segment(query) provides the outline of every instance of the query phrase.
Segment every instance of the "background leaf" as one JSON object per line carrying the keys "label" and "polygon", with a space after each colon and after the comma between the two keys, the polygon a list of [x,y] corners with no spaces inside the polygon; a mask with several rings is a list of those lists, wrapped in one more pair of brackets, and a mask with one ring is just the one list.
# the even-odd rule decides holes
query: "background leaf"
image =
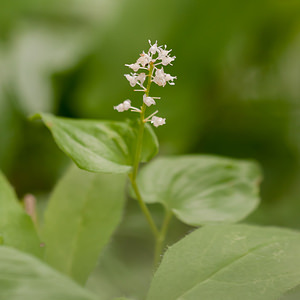
{"label": "background leaf", "polygon": [[146,166],[142,169],[138,176],[138,183],[144,201],[148,203],[162,203],[167,209],[172,210],[175,215],[182,221],[187,224],[196,226],[214,222],[234,222],[242,219],[255,209],[259,201],[258,190],[258,184],[261,180],[261,175],[259,167],[255,162],[231,159],[216,156],[198,155],[190,155],[186,156],[178,156],[159,158]]}
{"label": "background leaf", "polygon": [[8,300],[31,300],[35,299],[46,300],[56,300],[60,299],[67,300],[96,300],[97,298],[72,281],[68,278],[62,275],[37,259],[31,256],[11,248],[3,246],[4,247],[0,247],[0,271],[1,275],[0,280],[0,298]]}
{"label": "background leaf", "polygon": [[2,173],[0,171],[0,233],[2,244],[7,246],[11,246],[20,250],[30,253],[39,257],[43,256],[43,250],[40,246],[40,241],[31,219],[25,212],[22,208],[12,188],[7,181]]}
{"label": "background leaf", "polygon": [[171,300],[179,299],[190,300],[198,299],[223,300],[241,299],[246,300],[274,300],[286,291],[300,284],[300,234],[294,231],[276,228],[267,228],[243,225],[225,225],[223,226],[206,226],[195,231],[168,249],[156,274],[151,285],[147,300],[154,300],[158,299]]}
{"label": "background leaf", "polygon": [[84,283],[88,276],[95,266],[101,250],[106,243],[118,224],[123,210],[125,175],[107,174],[96,174],[83,171],[73,166],[68,171],[55,188],[45,213],[45,221],[43,233],[43,237],[46,245],[45,259],[52,266],[71,277],[80,283]]}
{"label": "background leaf", "polygon": [[[33,117],[36,118],[41,117],[45,124],[50,130],[57,144],[80,168],[94,172],[122,173],[129,172],[132,164],[134,151],[134,146],[136,139],[136,129],[132,127],[126,122],[103,121],[81,120],[70,119],[58,117],[48,114],[38,114]],[[141,160],[146,161],[152,158],[158,152],[158,143],[155,135],[151,128],[147,126],[144,138],[145,146],[142,155]]]}

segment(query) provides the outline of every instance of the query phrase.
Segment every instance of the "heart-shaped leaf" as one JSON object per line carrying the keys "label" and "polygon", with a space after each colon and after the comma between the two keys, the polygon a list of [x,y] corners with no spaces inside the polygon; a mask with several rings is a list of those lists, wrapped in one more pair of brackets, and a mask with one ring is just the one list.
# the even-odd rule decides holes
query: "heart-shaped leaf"
{"label": "heart-shaped leaf", "polygon": [[197,299],[224,300],[242,299],[247,300],[274,300],[288,290],[300,284],[300,234],[294,231],[276,228],[267,228],[243,225],[216,225],[214,226],[206,226],[195,231],[167,250],[160,266],[154,276],[147,299],[152,300],[162,299],[167,300],[193,300]]}
{"label": "heart-shaped leaf", "polygon": [[259,201],[258,185],[262,178],[260,170],[256,162],[231,159],[222,157],[202,155],[190,155],[186,156],[179,156],[159,158],[145,166],[138,175],[138,184],[142,196],[145,202],[150,203],[162,203],[167,209],[172,211],[181,221],[187,224],[195,226],[211,223],[220,222],[235,222],[242,219],[255,209]]}
{"label": "heart-shaped leaf", "polygon": [[40,246],[40,241],[33,223],[30,217],[25,212],[18,201],[17,197],[14,191],[0,171],[0,244],[13,247],[40,257],[43,255],[43,250]]}
{"label": "heart-shaped leaf", "polygon": [[[93,172],[120,173],[125,173],[130,171],[134,155],[137,132],[137,128],[133,122],[100,121],[92,120],[84,120],[56,117],[50,114],[42,113],[31,117],[35,119],[41,118],[52,134],[55,141],[61,150],[65,152],[79,167],[85,170]],[[147,161],[157,154],[158,148],[158,140],[152,128],[146,124],[143,142],[143,148],[141,156],[141,161]]]}
{"label": "heart-shaped leaf", "polygon": [[2,246],[0,249],[0,299],[11,300],[52,300],[56,299],[71,300],[97,300],[97,297],[93,295],[88,291],[77,285],[77,284],[34,257],[9,247]]}
{"label": "heart-shaped leaf", "polygon": [[88,276],[95,266],[101,251],[120,221],[123,209],[124,199],[125,174],[97,174],[84,171],[72,166],[55,188],[51,197],[45,213],[45,221],[43,233],[43,237],[46,245],[45,259],[52,266],[71,277],[81,284],[85,282]]}

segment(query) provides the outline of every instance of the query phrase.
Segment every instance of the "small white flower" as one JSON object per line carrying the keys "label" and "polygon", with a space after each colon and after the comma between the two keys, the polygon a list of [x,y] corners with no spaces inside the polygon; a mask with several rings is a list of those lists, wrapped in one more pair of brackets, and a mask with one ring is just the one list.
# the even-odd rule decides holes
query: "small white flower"
{"label": "small white flower", "polygon": [[143,96],[143,101],[148,107],[152,105],[155,105],[156,104],[155,100],[151,97],[147,97],[147,96],[145,93]]}
{"label": "small white flower", "polygon": [[123,102],[124,108],[124,110],[129,110],[131,107],[131,101],[128,99]]}
{"label": "small white flower", "polygon": [[165,57],[169,55],[169,53],[173,50],[170,50],[162,49],[160,46],[159,50],[159,54],[158,59],[162,59],[160,58]]}
{"label": "small white flower", "polygon": [[138,63],[142,65],[144,67],[149,63],[150,63],[152,59],[151,58],[150,56],[143,51],[144,52],[140,54],[140,58],[138,59],[136,63]]}
{"label": "small white flower", "polygon": [[[176,56],[171,57],[170,55],[169,57],[169,53],[173,50],[167,50],[160,47],[158,49],[159,54],[157,58],[157,59],[162,61],[160,62],[165,66],[169,64],[173,65],[170,63],[175,60]],[[166,46],[165,47],[166,49]]]}
{"label": "small white flower", "polygon": [[176,56],[171,57],[169,56],[163,56],[161,59],[163,65],[166,66],[166,65],[171,64],[171,62],[175,60]]}
{"label": "small white flower", "polygon": [[129,82],[132,87],[134,87],[137,83],[137,76],[133,74],[134,75],[125,74],[124,75]]}
{"label": "small white flower", "polygon": [[149,51],[152,55],[157,54],[155,53],[159,51],[158,45],[157,47],[157,42],[156,40],[155,44],[152,45],[150,40],[148,40],[148,41],[150,45],[150,47]]}
{"label": "small white flower", "polygon": [[133,70],[135,72],[137,72],[140,68],[139,62],[138,64],[137,62],[133,64],[125,64],[125,66],[127,66]]}
{"label": "small white flower", "polygon": [[159,69],[157,69],[155,75],[153,79],[153,83],[154,81],[157,85],[162,86],[164,87],[166,84],[165,74],[163,68]]}
{"label": "small white flower", "polygon": [[171,75],[164,72],[163,68],[159,69],[157,69],[154,77],[153,80],[157,85],[165,87],[163,86],[165,86],[167,82],[171,85],[174,85],[175,83],[174,84],[173,80],[178,78],[175,76],[171,76]]}
{"label": "small white flower", "polygon": [[143,84],[146,78],[146,74],[145,73],[141,73],[135,78],[139,81],[140,81],[141,84]]}
{"label": "small white flower", "polygon": [[165,78],[167,82],[171,85],[175,85],[176,84],[172,81],[175,79],[177,79],[177,77],[176,76],[172,76],[169,74],[165,73]]}
{"label": "small white flower", "polygon": [[156,117],[158,116],[153,116],[151,120],[151,123],[156,127],[166,124],[166,118]]}
{"label": "small white flower", "polygon": [[119,112],[123,112],[129,110],[131,107],[131,101],[128,99],[126,100],[122,103],[118,104],[120,105],[114,106],[114,109],[118,111]]}

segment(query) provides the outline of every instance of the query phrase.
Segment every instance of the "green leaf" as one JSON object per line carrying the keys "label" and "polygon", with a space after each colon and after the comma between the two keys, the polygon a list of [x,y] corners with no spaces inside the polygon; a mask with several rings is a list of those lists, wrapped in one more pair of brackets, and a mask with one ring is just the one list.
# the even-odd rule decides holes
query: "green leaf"
{"label": "green leaf", "polygon": [[[133,160],[137,131],[135,127],[132,127],[132,122],[99,121],[93,120],[78,120],[59,117],[44,113],[38,114],[32,117],[34,119],[41,118],[52,134],[59,148],[63,151],[82,169],[93,172],[120,173],[125,173],[130,171]],[[147,161],[157,154],[158,148],[158,142],[155,134],[150,126],[146,126],[144,138],[144,145],[141,157],[141,161]]]}
{"label": "green leaf", "polygon": [[167,300],[192,300],[196,299],[223,300],[241,299],[246,300],[275,300],[286,291],[300,284],[300,234],[294,231],[276,228],[267,228],[243,225],[216,225],[214,226],[206,226],[195,231],[167,250],[160,266],[154,276],[147,299],[152,300],[162,299]]}
{"label": "green leaf", "polygon": [[238,160],[214,156],[200,155],[190,155],[186,156],[179,156],[160,158],[150,163],[140,171],[138,178],[138,185],[144,201],[148,203],[154,203],[158,202],[164,205],[166,209],[170,210],[184,223],[195,226],[219,222],[235,222],[242,219],[255,209],[259,201],[259,196],[258,185],[261,180],[261,173],[259,167],[255,162]]}
{"label": "green leaf", "polygon": [[36,299],[43,300],[96,300],[97,298],[68,278],[56,271],[52,269],[47,265],[32,256],[11,248],[4,246],[0,248],[0,299],[11,300],[32,300]]}
{"label": "green leaf", "polygon": [[52,266],[71,277],[81,284],[85,282],[88,276],[95,266],[101,251],[120,221],[124,202],[124,196],[125,174],[97,174],[84,171],[72,166],[55,188],[45,213],[45,223],[43,232],[46,248],[45,259]]}
{"label": "green leaf", "polygon": [[280,298],[279,300],[299,300],[300,298],[300,286],[298,286],[290,290],[281,297]]}
{"label": "green leaf", "polygon": [[43,255],[43,250],[40,246],[40,241],[31,219],[25,212],[18,201],[17,197],[14,191],[7,181],[2,173],[0,171],[0,237],[1,243],[4,245],[13,247],[40,257]]}

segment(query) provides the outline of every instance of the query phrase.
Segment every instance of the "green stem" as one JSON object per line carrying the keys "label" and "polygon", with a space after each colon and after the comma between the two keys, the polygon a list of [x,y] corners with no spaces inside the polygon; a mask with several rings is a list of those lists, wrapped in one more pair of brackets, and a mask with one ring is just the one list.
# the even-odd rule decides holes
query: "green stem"
{"label": "green stem", "polygon": [[[148,222],[152,231],[153,235],[157,238],[159,234],[159,232],[155,223],[148,208],[142,198],[137,185],[136,180],[142,149],[143,138],[145,126],[145,121],[144,123],[145,117],[146,105],[143,103],[141,110],[140,117],[140,121],[138,133],[137,137],[136,150],[134,158],[133,163],[132,173],[129,175],[133,189],[136,195],[138,203]],[[145,93],[148,97],[149,93],[151,84],[151,77],[153,72],[154,66],[153,64],[150,64],[149,72],[148,76],[147,89]]]}
{"label": "green stem", "polygon": [[148,77],[147,87],[146,94],[148,98],[150,90],[152,80],[152,76],[154,68],[154,64],[152,63],[150,63],[150,65]]}
{"label": "green stem", "polygon": [[[158,265],[164,244],[168,227],[172,216],[172,212],[168,210],[166,211],[165,218],[163,222],[161,230],[159,231],[146,204],[145,203],[142,198],[137,185],[136,180],[139,166],[142,150],[143,137],[145,128],[145,116],[146,106],[144,102],[141,108],[139,127],[137,138],[136,149],[132,167],[132,173],[128,175],[130,178],[131,184],[136,195],[137,200],[142,211],[145,216],[147,221],[149,224],[153,234],[155,238],[155,246],[154,261],[155,267]],[[150,63],[147,86],[145,93],[148,98],[149,95],[154,67],[153,63]]]}
{"label": "green stem", "polygon": [[137,139],[136,150],[133,165],[132,178],[135,182],[136,179],[139,165],[142,149],[142,146],[144,130],[145,127],[144,118],[146,108],[146,104],[145,106],[144,102],[141,110],[140,119],[139,129]]}
{"label": "green stem", "polygon": [[158,238],[159,234],[159,232],[156,225],[155,224],[150,212],[144,201],[143,201],[137,185],[135,180],[134,182],[131,177],[131,182],[132,186],[137,198],[137,200],[141,209],[145,216],[149,224],[153,234],[156,239]]}
{"label": "green stem", "polygon": [[172,217],[172,213],[170,210],[166,210],[165,217],[162,225],[161,232],[160,230],[158,237],[156,238],[155,253],[154,260],[155,268],[159,264],[166,236],[170,221]]}
{"label": "green stem", "polygon": [[[145,124],[144,119],[145,121],[145,116],[146,106],[144,102],[141,108],[140,119],[139,129],[137,139],[136,150],[133,165],[132,177],[135,181],[137,174],[141,155],[143,139]],[[145,92],[145,93],[148,98],[149,94],[152,80],[152,75],[154,67],[154,65],[150,64],[149,72],[148,77],[147,88]]]}

